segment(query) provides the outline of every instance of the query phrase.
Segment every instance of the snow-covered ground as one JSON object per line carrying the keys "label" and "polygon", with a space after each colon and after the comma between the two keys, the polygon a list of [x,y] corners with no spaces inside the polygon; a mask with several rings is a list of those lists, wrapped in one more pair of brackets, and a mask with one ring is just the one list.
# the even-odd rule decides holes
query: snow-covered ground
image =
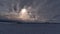
{"label": "snow-covered ground", "polygon": [[16,25],[14,24],[0,24],[0,34],[16,34]]}
{"label": "snow-covered ground", "polygon": [[0,24],[0,34],[60,34],[60,24]]}

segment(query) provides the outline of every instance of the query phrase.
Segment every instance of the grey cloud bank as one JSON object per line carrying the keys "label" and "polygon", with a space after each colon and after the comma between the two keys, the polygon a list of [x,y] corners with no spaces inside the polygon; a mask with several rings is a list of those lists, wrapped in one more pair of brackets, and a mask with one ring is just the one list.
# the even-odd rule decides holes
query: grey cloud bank
{"label": "grey cloud bank", "polygon": [[[40,16],[38,17],[38,20],[41,20],[41,21],[49,21],[49,22],[60,22],[60,5],[59,4],[60,4],[60,0],[0,0],[0,13],[1,15],[4,15],[8,13],[9,14],[10,12],[13,12],[14,9],[15,14],[17,11],[18,10],[18,12],[25,6],[27,7],[32,7],[31,10],[33,13],[32,14],[34,13],[35,16],[37,16],[37,15]],[[19,4],[18,8],[16,6],[17,6],[17,4]],[[14,4],[14,7],[13,4]],[[14,8],[12,9],[12,8]],[[13,6],[13,7],[12,6]],[[18,9],[19,9],[19,10]]]}

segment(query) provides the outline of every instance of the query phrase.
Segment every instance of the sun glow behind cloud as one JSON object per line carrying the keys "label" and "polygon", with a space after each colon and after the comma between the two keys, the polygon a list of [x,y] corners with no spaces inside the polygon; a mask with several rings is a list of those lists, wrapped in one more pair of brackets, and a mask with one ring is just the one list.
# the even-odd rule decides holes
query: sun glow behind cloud
{"label": "sun glow behind cloud", "polygon": [[29,19],[29,15],[28,14],[27,9],[23,8],[19,14],[19,18],[20,18],[24,20],[25,20]]}
{"label": "sun glow behind cloud", "polygon": [[28,21],[33,21],[37,19],[34,17],[32,18],[33,15],[32,14],[29,10],[30,9],[24,8],[22,9],[21,10],[18,17],[19,18],[22,20],[26,21],[30,20]]}

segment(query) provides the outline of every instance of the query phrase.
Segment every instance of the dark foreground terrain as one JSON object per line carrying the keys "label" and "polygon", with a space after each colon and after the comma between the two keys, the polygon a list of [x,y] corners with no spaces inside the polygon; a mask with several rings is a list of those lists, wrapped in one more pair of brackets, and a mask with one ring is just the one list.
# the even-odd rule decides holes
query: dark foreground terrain
{"label": "dark foreground terrain", "polygon": [[2,24],[1,22],[0,27],[0,34],[60,34],[60,24]]}

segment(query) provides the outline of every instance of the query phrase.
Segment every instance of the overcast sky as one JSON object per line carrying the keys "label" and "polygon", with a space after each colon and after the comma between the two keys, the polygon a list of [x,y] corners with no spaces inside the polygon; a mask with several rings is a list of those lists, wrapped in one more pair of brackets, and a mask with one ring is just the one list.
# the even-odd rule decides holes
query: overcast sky
{"label": "overcast sky", "polygon": [[[0,0],[0,15],[6,15],[10,13],[16,14],[17,10],[20,11],[25,5],[26,7],[32,7],[31,10],[35,15],[38,15],[39,17],[38,20],[45,21],[47,20],[48,21],[60,22],[60,0]],[[17,4],[20,4],[18,5],[18,9],[16,8]],[[16,11],[13,13],[13,10]],[[14,8],[14,9],[11,9]],[[13,5],[14,5],[14,6]],[[13,6],[13,7],[12,6]],[[19,9],[19,10],[18,9]]]}

